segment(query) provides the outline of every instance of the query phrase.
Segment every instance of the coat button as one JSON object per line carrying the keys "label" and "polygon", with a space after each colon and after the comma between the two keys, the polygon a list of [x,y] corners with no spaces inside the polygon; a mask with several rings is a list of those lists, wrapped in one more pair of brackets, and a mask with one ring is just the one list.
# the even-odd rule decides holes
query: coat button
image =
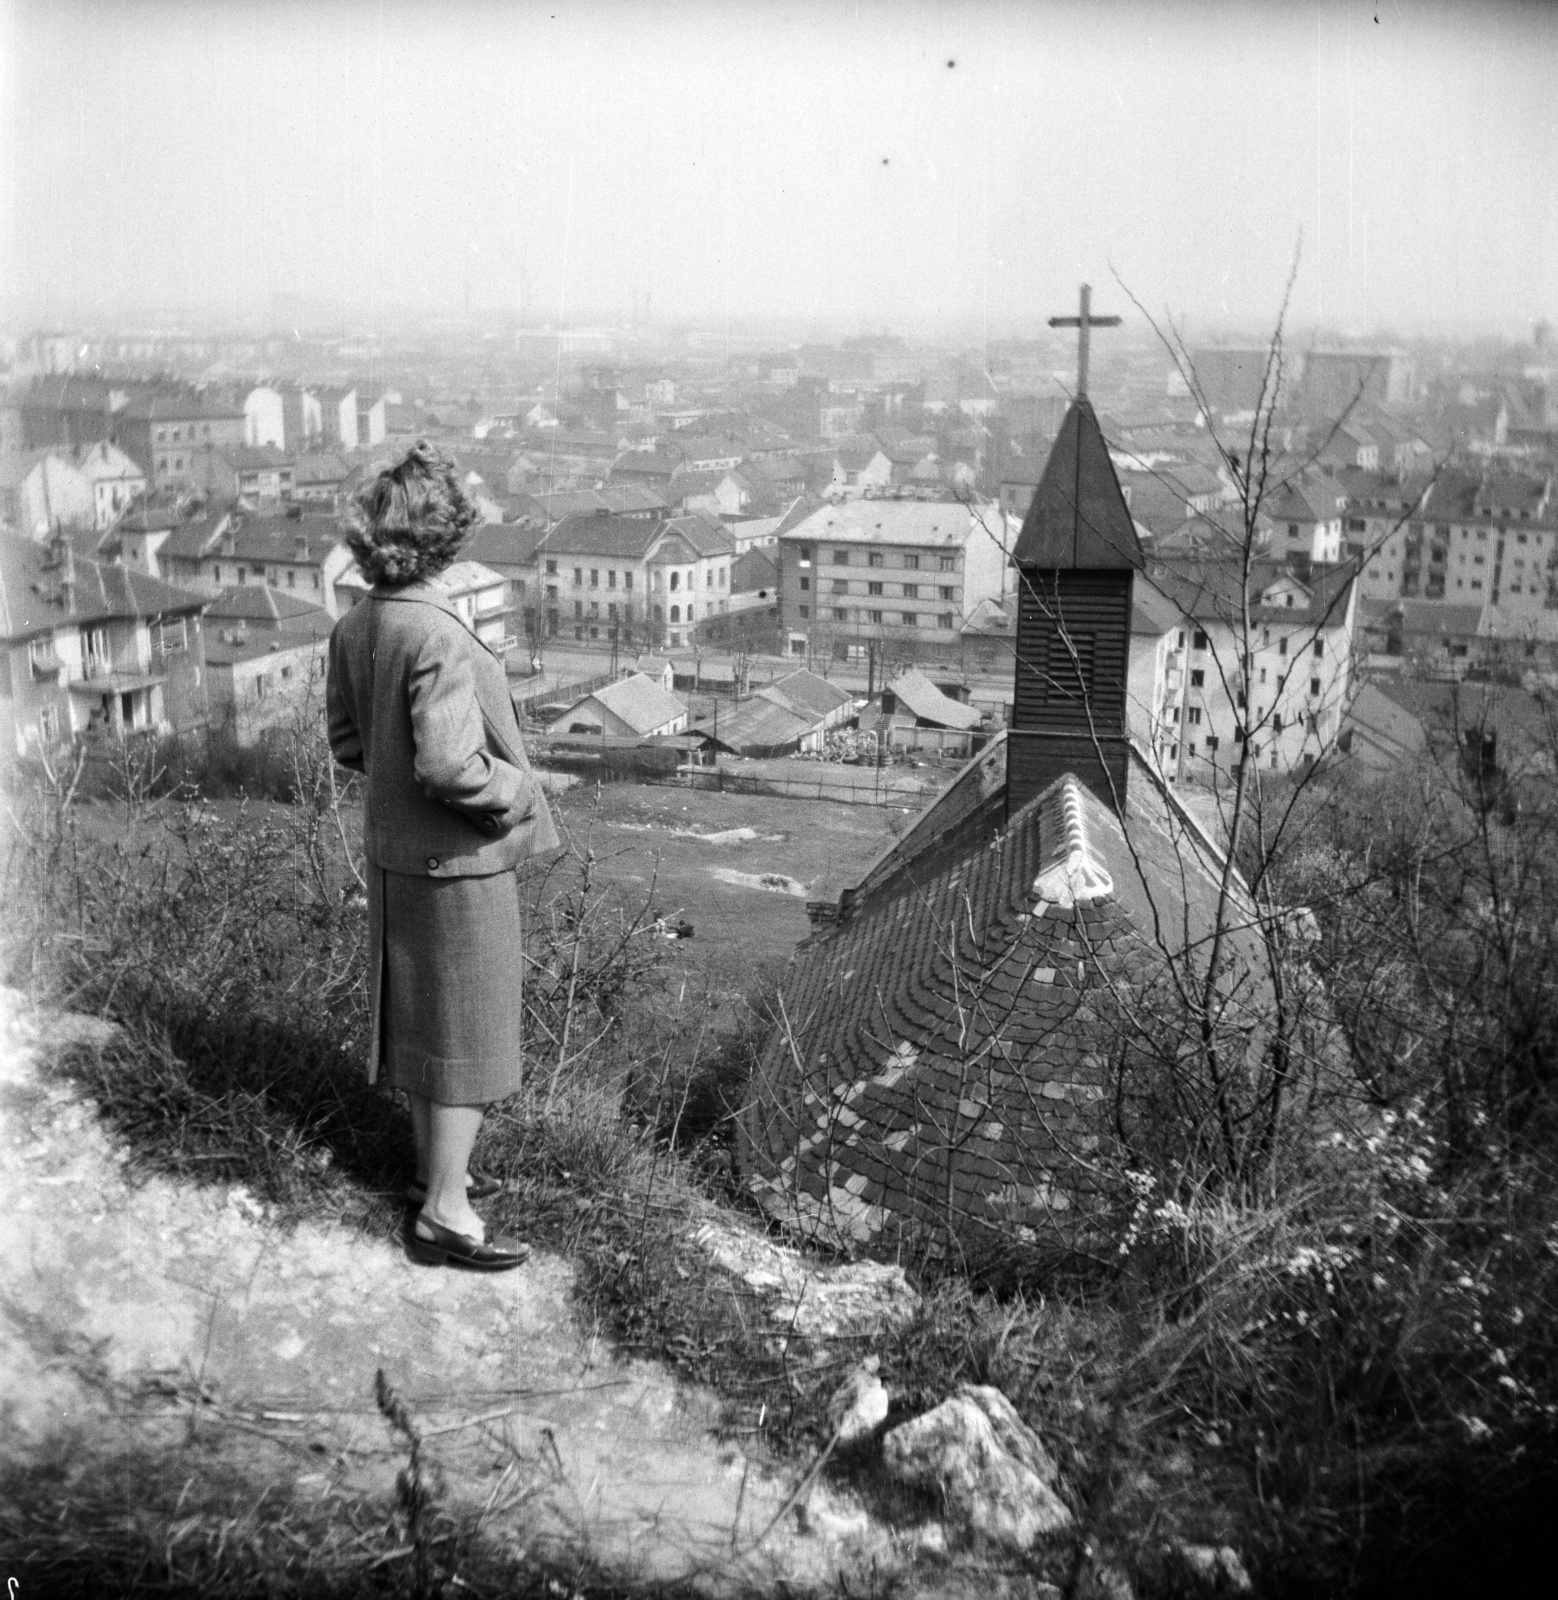
{"label": "coat button", "polygon": [[427,864],[430,869],[436,869],[439,864],[439,859],[435,856],[431,856],[427,858]]}

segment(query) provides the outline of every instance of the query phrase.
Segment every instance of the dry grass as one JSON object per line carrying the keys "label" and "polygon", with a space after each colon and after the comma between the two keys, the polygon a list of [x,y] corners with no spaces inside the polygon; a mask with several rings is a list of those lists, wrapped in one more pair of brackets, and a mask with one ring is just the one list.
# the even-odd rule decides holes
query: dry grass
{"label": "dry grass", "polygon": [[[1558,1388],[1558,1191],[1548,1153],[1531,1147],[1447,1171],[1427,1100],[1401,1107],[1287,1169],[1281,1190],[1239,1198],[1157,1174],[1126,1253],[1087,1284],[1005,1281],[998,1292],[949,1275],[923,1278],[923,1315],[875,1345],[898,1417],[935,1403],[960,1381],[1001,1387],[1061,1455],[1089,1540],[1134,1573],[1142,1595],[1174,1592],[1160,1553],[1170,1538],[1239,1544],[1257,1565],[1263,1594],[1365,1595],[1462,1579],[1495,1590],[1529,1552],[1553,1489]],[[363,1082],[362,911],[330,772],[305,745],[290,757],[294,805],[217,811],[196,800],[156,799],[132,773],[120,784],[116,827],[84,830],[67,774],[16,797],[25,832],[9,868],[9,900],[33,911],[7,947],[10,975],[46,997],[116,1017],[123,1033],[106,1051],[74,1051],[65,1061],[142,1162],[193,1181],[241,1181],[287,1216],[335,1216],[388,1236],[398,1229],[411,1145],[401,1109]],[[728,1428],[809,1457],[822,1446],[826,1400],[859,1350],[786,1344],[690,1240],[698,1221],[733,1200],[729,1119],[767,1025],[758,995],[715,1033],[714,1007],[644,932],[645,911],[603,880],[584,813],[574,852],[533,880],[528,998],[537,1050],[531,1084],[488,1118],[478,1159],[510,1180],[493,1220],[578,1259],[579,1312],[630,1350],[659,1357],[726,1394]],[[7,1540],[21,1540],[46,1592],[369,1594],[412,1592],[393,1505],[308,1506],[206,1473],[181,1504],[182,1482],[131,1495],[135,1462],[76,1457],[34,1482],[4,1484]],[[496,1567],[430,1504],[419,1510],[476,1592],[540,1592],[535,1574]],[[877,1493],[870,1448],[827,1468]],[[878,1501],[890,1517],[924,1512]]]}

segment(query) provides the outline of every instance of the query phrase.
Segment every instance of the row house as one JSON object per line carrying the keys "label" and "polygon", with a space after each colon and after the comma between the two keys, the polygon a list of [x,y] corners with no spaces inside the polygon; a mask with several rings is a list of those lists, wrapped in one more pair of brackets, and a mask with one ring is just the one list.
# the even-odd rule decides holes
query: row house
{"label": "row house", "polygon": [[20,757],[45,751],[85,736],[124,737],[131,734],[187,729],[203,723],[206,716],[204,641],[201,620],[205,599],[132,569],[79,557],[63,536],[44,543],[0,533],[0,630],[4,644],[4,669],[0,676],[0,739]]}
{"label": "row house", "polygon": [[342,608],[336,592],[337,581],[353,562],[333,516],[302,515],[300,507],[275,514],[255,514],[236,507],[218,510],[170,530],[149,553],[168,580],[207,596],[238,585],[265,584],[324,607],[334,617]]}
{"label": "row house", "polygon": [[1004,520],[997,508],[952,502],[860,500],[821,507],[778,536],[780,612],[789,655],[828,659],[866,659],[877,642],[887,640],[940,650],[958,645],[966,618],[985,601],[1003,599],[1008,586]]}
{"label": "row house", "polygon": [[640,521],[598,514],[568,519],[546,534],[537,548],[537,583],[546,634],[583,640],[621,639],[679,648],[692,639],[696,624],[729,612],[735,544],[726,528],[700,513],[657,521]]}
{"label": "row house", "polygon": [[1358,597],[1355,564],[1297,570],[1285,563],[1236,557],[1220,561],[1153,564],[1136,579],[1138,589],[1151,589],[1179,612],[1160,659],[1163,683],[1139,694],[1153,709],[1146,741],[1161,771],[1170,779],[1217,783],[1233,771],[1245,740],[1260,767],[1276,771],[1303,770],[1335,743],[1352,688]]}

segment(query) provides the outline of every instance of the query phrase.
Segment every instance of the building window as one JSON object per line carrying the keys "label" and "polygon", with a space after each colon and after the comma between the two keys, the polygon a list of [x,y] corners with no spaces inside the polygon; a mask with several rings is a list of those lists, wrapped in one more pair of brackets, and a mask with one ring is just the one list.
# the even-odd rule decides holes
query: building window
{"label": "building window", "polygon": [[679,570],[671,570],[669,577],[669,587],[670,591],[675,592],[680,589],[681,579],[681,574]]}
{"label": "building window", "polygon": [[576,619],[582,619],[583,615],[583,604],[582,600],[575,600],[574,605],[574,615]]}
{"label": "building window", "polygon": [[880,581],[870,581],[867,585],[867,591],[870,596],[882,596],[884,592],[884,584]]}
{"label": "building window", "polygon": [[849,590],[849,585],[847,580],[839,579],[834,579],[832,585],[832,592],[835,594],[847,594]]}
{"label": "building window", "polygon": [[1281,636],[1278,642],[1278,655],[1285,657],[1287,653],[1288,640],[1286,636]]}
{"label": "building window", "polygon": [[952,612],[938,614],[938,626],[945,630],[949,630],[953,628],[954,624],[954,617]]}
{"label": "building window", "polygon": [[956,567],[956,557],[949,555],[943,555],[939,557],[939,569],[943,571],[954,571]]}
{"label": "building window", "polygon": [[1203,669],[1193,669],[1190,676],[1190,682],[1192,687],[1203,687],[1205,676]]}
{"label": "building window", "polygon": [[812,557],[812,548],[809,546],[797,546],[798,564],[801,566],[810,566]]}
{"label": "building window", "polygon": [[938,590],[938,594],[940,599],[945,602],[951,602],[954,598],[954,589],[950,586],[941,586]]}
{"label": "building window", "polygon": [[671,623],[679,623],[681,619],[679,604],[670,606],[669,619]]}
{"label": "building window", "polygon": [[1218,736],[1207,736],[1206,742],[1206,750],[1209,755],[1214,755],[1219,748],[1220,742]]}
{"label": "building window", "polygon": [[917,614],[913,612],[902,612],[901,617],[902,626],[913,627],[917,625]]}
{"label": "building window", "polygon": [[842,623],[848,621],[849,614],[847,608],[838,607],[833,610],[834,620]]}
{"label": "building window", "polygon": [[600,588],[600,576],[599,569],[590,569],[590,588]]}
{"label": "building window", "polygon": [[903,564],[905,568],[912,570],[917,570],[920,564],[920,560],[918,554],[911,553],[905,555],[903,559]]}
{"label": "building window", "polygon": [[809,577],[803,575],[799,579],[799,587],[802,592],[808,592],[810,583]]}
{"label": "building window", "polygon": [[1192,725],[1200,725],[1202,718],[1202,708],[1194,706],[1188,708],[1187,713],[1187,722]]}
{"label": "building window", "polygon": [[798,616],[804,620],[809,617],[809,607],[805,605],[801,605],[797,607]]}
{"label": "building window", "polygon": [[1283,721],[1281,713],[1274,711],[1272,715],[1272,727],[1274,733],[1279,734],[1283,731]]}
{"label": "building window", "polygon": [[849,551],[846,549],[835,549],[833,556],[833,561],[835,565],[848,565],[850,560]]}
{"label": "building window", "polygon": [[[1208,647],[1208,635],[1203,631],[1198,629],[1193,633],[1192,648],[1197,651],[1205,651]],[[1181,644],[1183,644],[1183,634],[1181,634]]]}
{"label": "building window", "polygon": [[545,565],[546,576],[555,577],[558,571],[556,559],[547,559]]}
{"label": "building window", "polygon": [[185,619],[181,617],[174,619],[164,619],[159,623],[158,636],[160,649],[165,653],[170,653],[184,651],[187,647],[187,636]]}
{"label": "building window", "polygon": [[583,587],[583,569],[576,567],[573,571],[573,584],[575,588]]}
{"label": "building window", "polygon": [[1317,677],[1313,677],[1310,681],[1309,692],[1311,696],[1318,696],[1321,692],[1321,680]]}
{"label": "building window", "polygon": [[867,613],[868,619],[871,623],[880,625],[883,621],[883,612],[880,610],[872,610]]}
{"label": "building window", "polygon": [[316,591],[320,590],[321,586],[321,574],[316,570],[312,575],[312,588]]}
{"label": "building window", "polygon": [[296,569],[289,568],[286,575],[287,579],[287,587],[290,589],[295,589]]}
{"label": "building window", "polygon": [[902,587],[903,597],[907,599],[918,599],[918,585],[905,583]]}
{"label": "building window", "polygon": [[608,603],[607,610],[608,620],[614,622],[617,620],[618,610],[616,603]]}
{"label": "building window", "polygon": [[879,568],[883,566],[884,562],[884,557],[882,553],[873,551],[868,553],[867,562],[868,567],[875,568]]}

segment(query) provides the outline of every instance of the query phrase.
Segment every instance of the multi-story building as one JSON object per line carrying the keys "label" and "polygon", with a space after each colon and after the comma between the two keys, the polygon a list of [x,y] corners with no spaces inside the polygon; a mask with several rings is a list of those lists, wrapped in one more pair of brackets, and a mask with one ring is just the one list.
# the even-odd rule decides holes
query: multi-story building
{"label": "multi-story building", "polygon": [[715,520],[699,514],[661,520],[639,520],[605,514],[567,518],[544,536],[537,549],[538,598],[548,635],[570,635],[577,640],[608,640],[680,648],[692,640],[694,625],[729,612],[730,570],[736,551],[730,533]]}
{"label": "multi-story building", "polygon": [[147,476],[125,452],[109,442],[100,441],[85,451],[78,464],[81,473],[91,485],[93,495],[94,525],[98,531],[106,531],[147,488]]}
{"label": "multi-story building", "polygon": [[282,393],[276,388],[269,385],[257,385],[249,391],[244,400],[245,422],[245,442],[252,447],[268,445],[280,449],[286,448],[285,406]]}
{"label": "multi-story building", "polygon": [[64,536],[42,543],[0,532],[0,641],[7,667],[0,679],[0,741],[23,757],[95,733],[111,736],[192,727],[206,720],[205,662],[201,618],[204,599],[129,568],[78,557]]}
{"label": "multi-story building", "polygon": [[303,515],[301,506],[276,514],[254,514],[238,508],[223,509],[171,530],[154,553],[161,571],[172,581],[205,596],[236,586],[266,584],[324,607],[334,618],[342,610],[336,589],[337,579],[354,563],[333,516]]}
{"label": "multi-story building", "polygon": [[160,390],[132,397],[117,415],[114,425],[118,441],[144,470],[153,486],[197,487],[199,483],[199,453],[202,449],[243,447],[248,424],[243,406],[199,391]]}
{"label": "multi-story building", "polygon": [[1000,601],[1012,585],[1007,566],[1007,524],[998,505],[862,499],[821,508],[778,536],[780,616],[789,655],[814,659],[865,659],[886,642],[929,657],[957,651],[965,619],[984,601]]}
{"label": "multi-story building", "polygon": [[319,386],[313,390],[319,409],[321,429],[320,440],[325,446],[356,450],[359,443],[358,398],[355,387]]}
{"label": "multi-story building", "polygon": [[1355,564],[1310,569],[1302,577],[1289,565],[1260,559],[1246,565],[1237,557],[1215,562],[1152,565],[1136,579],[1178,608],[1181,620],[1162,663],[1164,690],[1150,734],[1151,749],[1162,771],[1171,778],[1215,783],[1226,778],[1238,761],[1239,748],[1247,737],[1261,767],[1279,771],[1300,770],[1315,760],[1335,741],[1351,693],[1358,596]]}
{"label": "multi-story building", "polygon": [[1558,508],[1550,476],[1450,470],[1436,477],[1395,484],[1360,477],[1350,485],[1347,525],[1348,546],[1362,559],[1361,590],[1368,600],[1419,599],[1460,606],[1494,606],[1507,621],[1533,620],[1558,607]]}

